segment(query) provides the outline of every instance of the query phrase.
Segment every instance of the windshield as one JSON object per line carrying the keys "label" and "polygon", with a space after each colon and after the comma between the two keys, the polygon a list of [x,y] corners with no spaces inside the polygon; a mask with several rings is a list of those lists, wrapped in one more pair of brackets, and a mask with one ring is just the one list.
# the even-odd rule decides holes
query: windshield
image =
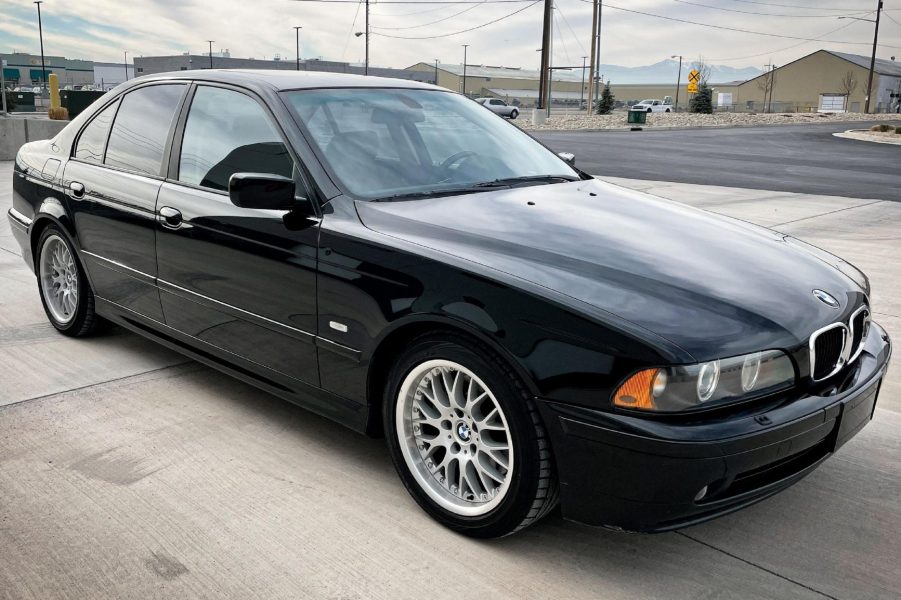
{"label": "windshield", "polygon": [[652,99],[641,100],[640,104],[653,104],[655,101]]}
{"label": "windshield", "polygon": [[561,159],[518,129],[472,101],[454,93],[428,90],[361,88],[290,91],[284,94],[331,173],[342,187],[357,197],[376,199],[465,189],[502,180],[553,178],[578,179],[579,175]]}

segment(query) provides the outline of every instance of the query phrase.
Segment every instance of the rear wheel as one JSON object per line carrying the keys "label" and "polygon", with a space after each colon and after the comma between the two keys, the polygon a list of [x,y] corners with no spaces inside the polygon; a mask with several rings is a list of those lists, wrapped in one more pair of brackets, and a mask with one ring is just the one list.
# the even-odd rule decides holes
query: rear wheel
{"label": "rear wheel", "polygon": [[399,358],[392,370],[384,404],[384,423],[393,460],[403,482],[418,504],[437,521],[454,530],[475,537],[498,537],[512,533],[540,519],[557,503],[557,487],[548,440],[533,403],[518,378],[506,364],[490,350],[461,336],[423,337],[415,340]]}
{"label": "rear wheel", "polygon": [[94,309],[94,297],[82,268],[75,254],[74,248],[64,233],[56,225],[50,225],[43,231],[37,244],[36,269],[41,300],[48,318],[55,328],[65,335],[76,337],[88,335],[97,328],[99,321]]}
{"label": "rear wheel", "polygon": [[511,119],[516,119],[518,116],[518,111],[514,109],[511,113],[510,116]]}

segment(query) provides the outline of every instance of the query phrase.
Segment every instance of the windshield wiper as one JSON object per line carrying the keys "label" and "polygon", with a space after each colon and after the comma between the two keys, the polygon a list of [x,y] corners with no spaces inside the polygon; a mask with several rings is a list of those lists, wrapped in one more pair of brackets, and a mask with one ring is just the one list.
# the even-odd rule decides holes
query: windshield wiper
{"label": "windshield wiper", "polygon": [[523,176],[506,178],[502,178],[487,182],[479,183],[475,187],[485,188],[502,187],[511,187],[517,184],[524,183],[548,183],[546,184],[569,182],[581,180],[577,177],[557,175],[534,175],[532,176]]}
{"label": "windshield wiper", "polygon": [[375,201],[387,201],[411,199],[422,198],[431,198],[476,193],[481,193],[488,190],[480,184],[477,186],[472,186],[453,188],[430,190],[419,191],[396,194],[375,199]]}

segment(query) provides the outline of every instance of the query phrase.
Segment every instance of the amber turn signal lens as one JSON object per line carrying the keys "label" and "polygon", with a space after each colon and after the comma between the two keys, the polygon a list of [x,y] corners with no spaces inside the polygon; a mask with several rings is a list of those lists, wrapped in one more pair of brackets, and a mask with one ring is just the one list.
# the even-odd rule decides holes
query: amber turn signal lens
{"label": "amber turn signal lens", "polygon": [[614,405],[624,408],[652,410],[656,408],[653,397],[653,388],[659,369],[645,369],[634,374],[618,388],[614,396]]}

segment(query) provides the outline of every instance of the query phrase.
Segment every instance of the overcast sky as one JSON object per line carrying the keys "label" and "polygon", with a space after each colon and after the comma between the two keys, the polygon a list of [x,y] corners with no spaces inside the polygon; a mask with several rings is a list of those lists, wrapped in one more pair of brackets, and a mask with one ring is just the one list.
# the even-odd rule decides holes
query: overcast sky
{"label": "overcast sky", "polygon": [[[276,53],[292,61],[295,55],[294,25],[302,26],[301,56],[361,63],[364,55],[364,41],[351,33],[363,30],[363,10],[357,3],[329,3],[283,0],[46,0],[42,6],[45,55],[121,62],[125,49],[130,57],[205,52],[207,39],[215,39],[214,50],[229,49],[233,57],[272,58]],[[820,48],[869,55],[874,24],[836,17],[843,14],[872,19],[877,0],[614,0],[603,9],[601,62],[631,66],[650,64],[676,54],[737,67],[782,64]],[[470,44],[467,63],[537,68],[543,4],[506,2],[478,4],[371,3],[371,64],[401,68],[420,61],[462,62],[462,44]],[[580,64],[590,45],[591,3],[581,0],[557,0],[554,64]],[[39,52],[36,7],[30,0],[0,0],[0,51]],[[901,0],[885,0],[878,57],[901,59]],[[722,30],[623,11],[616,7],[706,24],[823,41],[806,41]],[[473,31],[447,36],[498,19],[502,20]]]}

